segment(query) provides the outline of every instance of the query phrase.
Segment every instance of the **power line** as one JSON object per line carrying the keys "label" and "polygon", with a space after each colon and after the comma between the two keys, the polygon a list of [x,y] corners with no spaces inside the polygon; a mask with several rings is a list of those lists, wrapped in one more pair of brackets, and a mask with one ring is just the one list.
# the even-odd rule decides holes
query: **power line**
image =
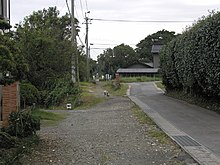
{"label": "power line", "polygon": [[74,9],[76,14],[76,18],[79,18],[79,15],[75,4]]}
{"label": "power line", "polygon": [[66,5],[65,3],[62,3],[62,8],[60,5],[61,9],[60,7],[60,11],[61,13]]}
{"label": "power line", "polygon": [[79,41],[81,42],[82,46],[85,46],[80,36],[78,34]]}
{"label": "power line", "polygon": [[95,45],[106,45],[115,46],[120,44],[106,44],[96,43],[92,43]]}
{"label": "power line", "polygon": [[82,19],[84,16],[84,12],[82,2],[82,0],[80,0],[80,4],[82,15]]}
{"label": "power line", "polygon": [[66,1],[66,5],[68,10],[69,16],[70,14],[71,20],[72,18],[73,20],[72,15],[70,11],[70,8],[67,0]]}
{"label": "power line", "polygon": [[131,22],[138,23],[179,23],[194,22],[192,21],[186,21],[170,20],[132,20],[116,19],[90,19],[93,20],[98,21],[113,22],[122,22],[127,23]]}
{"label": "power line", "polygon": [[85,0],[86,6],[87,11],[90,11],[88,9],[88,5],[87,0]]}
{"label": "power line", "polygon": [[95,47],[97,48],[89,48],[91,49],[95,49],[98,50],[96,49],[102,50],[107,49],[109,48],[99,48]]}

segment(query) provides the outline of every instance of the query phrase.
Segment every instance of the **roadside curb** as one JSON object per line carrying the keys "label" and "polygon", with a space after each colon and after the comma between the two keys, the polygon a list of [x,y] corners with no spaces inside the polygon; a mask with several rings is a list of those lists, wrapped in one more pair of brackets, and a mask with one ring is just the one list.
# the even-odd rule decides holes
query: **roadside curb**
{"label": "roadside curb", "polygon": [[193,158],[200,164],[203,165],[219,165],[220,163],[220,158],[215,155],[207,148],[195,140],[187,134],[185,132],[181,131],[161,116],[161,115],[151,108],[146,104],[141,101],[134,96],[130,96],[130,92],[131,86],[129,86],[129,88],[127,92],[127,96],[145,112],[161,129],[175,142]]}

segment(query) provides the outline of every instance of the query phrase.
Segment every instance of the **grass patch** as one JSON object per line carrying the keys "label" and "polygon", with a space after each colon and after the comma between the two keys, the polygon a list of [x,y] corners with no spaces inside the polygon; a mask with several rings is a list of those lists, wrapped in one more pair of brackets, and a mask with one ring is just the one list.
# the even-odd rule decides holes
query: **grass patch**
{"label": "grass patch", "polygon": [[161,77],[152,77],[143,76],[139,77],[121,77],[120,80],[122,83],[126,83],[139,82],[146,82],[157,81],[161,81],[162,80]]}
{"label": "grass patch", "polygon": [[165,87],[162,83],[162,81],[158,81],[160,82],[155,82],[156,86],[161,89],[164,90],[165,90]]}
{"label": "grass patch", "polygon": [[[66,110],[66,105],[67,103],[71,103],[72,105],[72,110],[76,110],[87,109],[100,103],[106,100],[105,98],[102,98],[95,96],[94,91],[95,87],[96,89],[96,84],[88,82],[80,82],[80,87],[81,93],[79,95],[75,96],[70,96],[64,100],[64,102],[59,106],[52,106],[48,109],[59,110]],[[75,108],[74,106],[75,104]]]}
{"label": "grass patch", "polygon": [[128,84],[122,83],[121,83],[119,87],[118,87],[114,85],[114,81],[108,81],[106,82],[102,82],[102,85],[103,89],[107,90],[110,94],[110,95],[119,96],[125,96],[128,88]]}
{"label": "grass patch", "polygon": [[32,110],[32,115],[37,118],[40,118],[41,119],[41,123],[45,125],[54,125],[58,123],[60,121],[64,120],[66,116],[66,114],[61,113],[47,112],[49,111],[39,110]]}
{"label": "grass patch", "polygon": [[97,97],[93,94],[88,93],[84,91],[81,96],[81,98],[82,104],[74,109],[78,110],[83,109],[87,109],[96,105],[100,103],[105,101],[107,99],[105,98],[101,98]]}
{"label": "grass patch", "polygon": [[162,144],[169,144],[173,141],[159,128],[158,128],[154,121],[152,121],[150,117],[148,117],[146,113],[141,110],[139,106],[136,105],[132,107],[132,111],[135,117],[137,117],[138,121],[142,124],[146,124],[148,125],[150,129],[147,131],[147,135],[155,139],[161,143]]}
{"label": "grass patch", "polygon": [[136,105],[132,107],[132,111],[135,117],[137,117],[139,122],[142,124],[155,125],[155,124],[151,119],[151,118],[147,116],[147,114],[140,109],[137,105]]}
{"label": "grass patch", "polygon": [[18,160],[22,157],[26,154],[27,154],[31,153],[32,149],[37,145],[38,145],[39,141],[39,137],[37,135],[33,135],[26,138],[18,139],[17,137],[16,144],[13,148],[5,149],[0,147],[0,165],[9,165],[20,164],[22,163]]}
{"label": "grass patch", "polygon": [[101,164],[104,165],[108,165],[110,160],[111,160],[111,157],[107,155],[102,155],[101,160]]}
{"label": "grass patch", "polygon": [[105,101],[106,101],[106,98],[102,97],[103,98],[95,96],[94,91],[95,93],[94,88],[96,88],[96,84],[87,82],[81,82],[80,85],[80,87],[82,91],[80,101],[81,99],[81,104],[77,107],[74,109],[78,110],[83,109],[87,109],[96,105]]}
{"label": "grass patch", "polygon": [[148,135],[158,140],[160,143],[165,144],[170,144],[171,143],[171,139],[161,130],[158,129],[158,130],[155,129],[153,130],[148,131]]}
{"label": "grass patch", "polygon": [[80,87],[83,93],[84,92],[90,92],[90,90],[96,87],[96,84],[88,82],[80,82]]}

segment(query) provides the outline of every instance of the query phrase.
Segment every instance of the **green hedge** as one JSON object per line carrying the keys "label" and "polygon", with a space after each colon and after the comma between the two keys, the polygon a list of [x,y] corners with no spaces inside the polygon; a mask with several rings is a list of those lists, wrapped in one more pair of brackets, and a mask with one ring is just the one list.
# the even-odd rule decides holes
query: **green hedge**
{"label": "green hedge", "polygon": [[163,78],[163,82],[166,87],[167,91],[172,90],[181,90],[184,92],[209,98],[213,98],[218,99],[220,98],[220,12],[212,13],[207,16],[201,19],[191,27],[186,30],[184,33],[173,40],[162,49],[161,54],[161,73]]}

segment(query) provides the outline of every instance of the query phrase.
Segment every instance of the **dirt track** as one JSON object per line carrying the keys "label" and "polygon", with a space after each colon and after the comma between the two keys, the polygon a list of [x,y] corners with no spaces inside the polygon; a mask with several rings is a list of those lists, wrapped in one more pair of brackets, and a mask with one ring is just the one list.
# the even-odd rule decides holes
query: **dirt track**
{"label": "dirt track", "polygon": [[[86,164],[99,165],[109,164],[120,165],[149,165],[154,164],[158,165],[177,164],[185,163],[189,164],[193,163],[193,160],[175,145],[167,145],[161,144],[155,139],[153,139],[145,132],[153,126],[144,125],[139,123],[136,117],[134,117],[131,108],[135,105],[126,97],[115,97],[111,96],[111,99],[92,108],[87,110],[69,111],[64,111],[68,114],[67,118],[56,126],[43,127],[39,133],[42,139],[42,141],[38,147],[34,150],[32,154],[23,158],[23,164],[40,165],[48,164],[71,165],[82,165]],[[100,88],[97,88],[100,97],[103,97]]]}

